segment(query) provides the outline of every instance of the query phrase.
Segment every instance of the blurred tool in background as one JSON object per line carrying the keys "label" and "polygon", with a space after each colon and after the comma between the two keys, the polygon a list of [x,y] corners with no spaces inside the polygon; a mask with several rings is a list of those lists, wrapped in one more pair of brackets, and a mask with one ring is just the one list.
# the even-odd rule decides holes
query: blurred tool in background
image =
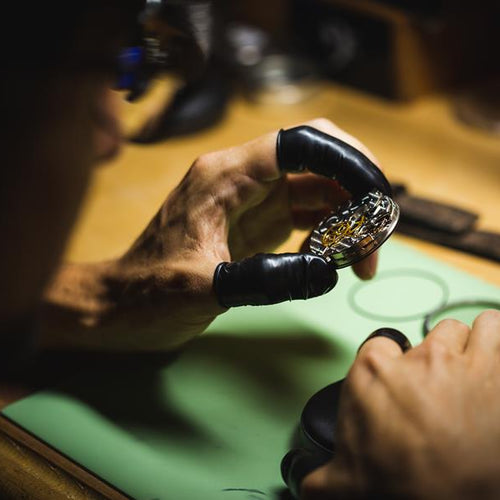
{"label": "blurred tool in background", "polygon": [[[215,13],[216,8],[211,0],[160,0],[149,2],[141,20],[145,33],[150,35],[150,39],[158,43],[158,52],[164,54],[166,71],[176,74],[181,80],[182,84],[174,94],[133,134],[130,140],[134,142],[149,143],[165,139],[171,136],[191,133],[211,126],[221,118],[225,110],[230,90],[222,68],[218,64],[214,53],[215,37],[218,30],[218,17]],[[142,92],[147,89],[138,89]]]}
{"label": "blurred tool in background", "polygon": [[[245,15],[241,16],[240,7],[224,1],[196,0],[163,0],[150,2],[142,20],[143,27],[159,45],[158,52],[164,51],[165,72],[174,73],[181,79],[181,84],[173,96],[169,96],[146,121],[130,137],[131,142],[150,143],[164,140],[169,137],[197,132],[215,124],[223,117],[229,98],[235,89],[240,89],[248,99],[261,103],[295,104],[318,91],[316,68],[312,62],[296,53],[289,53],[276,43],[274,31],[250,22]],[[137,92],[133,93],[132,98],[138,98],[147,88],[139,82]],[[152,75],[145,74],[145,81]],[[280,16],[285,14],[280,8]]]}
{"label": "blurred tool in background", "polygon": [[242,91],[247,98],[258,103],[295,104],[318,92],[320,79],[332,80],[393,101],[410,100],[435,91],[449,92],[455,115],[466,123],[492,131],[498,130],[500,121],[498,99],[498,58],[493,53],[499,45],[497,24],[500,17],[500,3],[490,0],[477,3],[447,0],[243,0],[237,3],[226,0],[159,0],[153,2],[143,24],[168,47],[168,70],[176,69],[183,85],[133,135],[132,140],[138,142],[154,142],[176,135],[195,132],[216,124],[223,116],[230,97],[234,91]]}
{"label": "blurred tool in background", "polygon": [[492,0],[473,2],[458,0],[357,0],[292,0],[291,14],[293,41],[316,60],[324,75],[337,81],[392,99],[410,99],[438,89],[447,89],[481,80],[498,70],[498,58],[492,55],[492,49],[498,46],[499,3]]}

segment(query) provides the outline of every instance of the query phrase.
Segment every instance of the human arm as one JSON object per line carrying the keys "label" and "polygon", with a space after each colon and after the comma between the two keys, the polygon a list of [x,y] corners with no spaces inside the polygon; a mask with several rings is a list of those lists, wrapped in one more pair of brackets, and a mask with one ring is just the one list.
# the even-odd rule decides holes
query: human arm
{"label": "human arm", "polygon": [[[57,328],[46,327],[44,337],[46,344],[56,345],[69,341],[78,345],[104,348],[167,349],[178,346],[204,330],[216,316],[226,309],[219,304],[213,289],[214,270],[219,263],[238,261],[258,253],[270,252],[286,240],[294,228],[309,229],[348,196],[335,180],[310,173],[284,175],[278,168],[276,157],[276,131],[243,145],[201,156],[193,164],[177,188],[172,192],[148,226],[126,254],[119,259],[105,263],[63,266],[49,288],[44,308],[46,325],[55,324]],[[359,142],[326,120],[316,120],[309,124],[341,139],[370,154]],[[372,256],[353,267],[360,277],[368,278],[374,274],[376,257]],[[66,329],[74,333],[70,340],[64,332],[62,338],[57,334],[58,324],[63,320]],[[81,284],[75,287],[67,283]]]}

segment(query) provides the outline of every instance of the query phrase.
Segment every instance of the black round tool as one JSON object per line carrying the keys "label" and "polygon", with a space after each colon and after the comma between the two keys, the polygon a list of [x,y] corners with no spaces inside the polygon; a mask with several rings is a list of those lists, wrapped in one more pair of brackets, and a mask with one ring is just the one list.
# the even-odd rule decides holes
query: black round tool
{"label": "black round tool", "polygon": [[[327,462],[334,456],[337,444],[337,419],[344,378],[325,387],[313,395],[307,402],[302,412],[299,425],[292,444],[293,449],[285,455],[281,463],[281,475],[295,499],[299,497],[301,482],[306,475]],[[369,335],[365,341],[361,344],[360,348],[369,340],[375,337],[386,337],[398,344],[403,353],[411,348],[411,344],[405,335],[398,330],[391,328],[380,328]]]}
{"label": "black round tool", "polygon": [[313,395],[306,404],[302,412],[299,426],[293,442],[293,449],[285,455],[281,463],[281,471],[282,477],[295,498],[299,498],[300,484],[305,476],[331,459],[334,455],[336,438],[335,434],[340,396],[344,378],[325,387]]}

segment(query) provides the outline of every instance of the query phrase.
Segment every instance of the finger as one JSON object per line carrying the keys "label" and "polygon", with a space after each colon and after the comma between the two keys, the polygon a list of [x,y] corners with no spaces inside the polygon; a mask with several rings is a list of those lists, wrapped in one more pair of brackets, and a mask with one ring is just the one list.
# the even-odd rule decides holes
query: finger
{"label": "finger", "polygon": [[293,228],[293,220],[288,201],[288,189],[285,182],[277,181],[265,199],[256,205],[241,211],[231,224],[228,237],[232,260],[238,260],[262,252],[271,252],[288,239]]}
{"label": "finger", "polygon": [[[229,151],[235,160],[234,164],[243,169],[248,176],[260,182],[266,182],[275,180],[282,176],[282,172],[278,166],[276,154],[276,144],[278,131],[274,131],[248,142],[240,147],[233,148]],[[347,144],[360,151],[375,164],[379,164],[373,155],[361,142],[326,119],[320,118],[300,124],[312,127],[318,130],[335,137]]]}
{"label": "finger", "polygon": [[440,344],[448,350],[452,351],[459,354],[463,353],[469,339],[470,329],[467,325],[458,321],[451,319],[445,319],[437,324],[427,335],[422,344],[432,343],[434,342]]}
{"label": "finger", "polygon": [[332,209],[336,208],[341,204],[347,201],[350,197],[349,193],[344,190],[337,181],[318,175],[307,173],[303,175],[288,175],[287,180],[291,208],[312,210],[326,208]]}
{"label": "finger", "polygon": [[339,127],[328,119],[324,118],[317,118],[304,123],[306,125],[317,129],[331,136],[333,136],[352,146],[363,153],[366,156],[376,165],[380,164],[374,154],[358,139]]}
{"label": "finger", "polygon": [[[301,230],[306,230],[310,229],[314,227],[323,219],[330,214],[330,210],[326,209],[321,210],[310,211],[306,210],[293,210],[291,215],[294,228]],[[308,251],[309,247],[307,244],[307,251]]]}
{"label": "finger", "polygon": [[336,179],[354,196],[364,195],[374,188],[387,195],[391,195],[391,186],[377,165],[352,145],[309,126],[301,126],[290,129],[280,131],[277,138],[277,157],[278,167],[284,172],[302,172],[306,168],[317,174]]}
{"label": "finger", "polygon": [[368,405],[369,401],[366,397],[367,393],[370,392],[370,400],[373,401],[378,397],[383,398],[384,391],[383,386],[374,383],[374,381],[386,378],[386,374],[390,374],[393,363],[401,359],[406,351],[412,347],[405,335],[401,332],[397,330],[389,328],[380,328],[368,336],[358,349],[357,357],[351,367],[345,381],[346,392]]}
{"label": "finger", "polygon": [[357,361],[361,361],[375,353],[379,356],[389,358],[398,358],[411,348],[411,344],[406,336],[398,330],[391,328],[380,328],[371,333],[358,349]]}
{"label": "finger", "polygon": [[496,352],[500,349],[500,311],[494,309],[485,311],[478,316],[476,318],[473,323],[466,347],[466,351],[473,355],[477,354],[484,357],[484,354],[490,355],[491,353]]}
{"label": "finger", "polygon": [[352,269],[359,278],[363,280],[367,280],[371,279],[375,276],[378,264],[378,251],[375,251],[368,256],[364,259],[352,265]]}
{"label": "finger", "polygon": [[308,254],[260,254],[235,262],[228,263],[224,262],[218,265],[215,271],[213,281],[214,289],[220,304],[225,308],[246,305],[263,305],[279,303],[287,300],[306,299],[318,296],[328,292],[335,286],[338,277],[336,272],[325,260],[320,257]]}

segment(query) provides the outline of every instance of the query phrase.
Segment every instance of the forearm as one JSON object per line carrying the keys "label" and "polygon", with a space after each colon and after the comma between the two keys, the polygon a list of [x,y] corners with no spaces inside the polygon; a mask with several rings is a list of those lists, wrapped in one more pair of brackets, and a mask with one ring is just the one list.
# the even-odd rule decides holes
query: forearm
{"label": "forearm", "polygon": [[223,312],[211,292],[211,282],[205,278],[209,275],[207,270],[196,271],[187,257],[182,265],[162,263],[155,265],[151,263],[137,265],[120,260],[99,263],[69,264],[62,266],[45,293],[41,314],[40,343],[43,347],[58,348],[73,348],[105,350],[173,350],[204,331],[217,314]]}
{"label": "forearm", "polygon": [[57,348],[105,348],[110,340],[108,335],[104,335],[109,319],[116,308],[116,297],[113,297],[111,285],[115,274],[115,262],[103,262],[100,263],[63,264],[56,274],[45,292],[42,302],[40,312],[39,341],[42,347]]}

